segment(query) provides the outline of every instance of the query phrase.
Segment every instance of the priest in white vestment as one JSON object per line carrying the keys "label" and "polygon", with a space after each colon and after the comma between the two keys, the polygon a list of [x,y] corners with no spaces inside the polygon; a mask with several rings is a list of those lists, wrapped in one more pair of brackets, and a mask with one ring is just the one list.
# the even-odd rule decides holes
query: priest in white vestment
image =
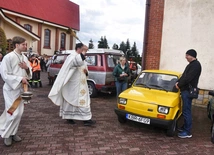
{"label": "priest in white vestment", "polygon": [[85,61],[85,54],[87,51],[87,47],[81,43],[77,43],[79,44],[76,44],[75,51],[72,51],[65,61],[57,76],[57,77],[51,90],[48,97],[52,100],[53,103],[59,106],[60,106],[60,114],[59,114],[62,118],[68,120],[71,124],[75,124],[74,120],[81,120],[83,121],[85,126],[90,126],[96,123],[94,122],[96,121],[91,120],[92,117],[90,105],[90,99],[87,82],[87,73],[88,75],[87,66]]}
{"label": "priest in white vestment", "polygon": [[26,51],[27,44],[25,39],[21,37],[14,37],[12,41],[13,44],[15,48],[15,50],[5,55],[0,68],[2,78],[4,81],[3,92],[5,103],[5,109],[3,113],[0,117],[0,134],[3,139],[4,137],[4,143],[8,146],[12,145],[12,140],[15,141],[21,141],[21,139],[17,134],[18,129],[20,122],[24,109],[24,105],[23,101],[20,96],[23,91],[23,84],[28,84],[27,80],[31,78],[32,74],[30,65],[28,60],[26,56],[20,52]]}

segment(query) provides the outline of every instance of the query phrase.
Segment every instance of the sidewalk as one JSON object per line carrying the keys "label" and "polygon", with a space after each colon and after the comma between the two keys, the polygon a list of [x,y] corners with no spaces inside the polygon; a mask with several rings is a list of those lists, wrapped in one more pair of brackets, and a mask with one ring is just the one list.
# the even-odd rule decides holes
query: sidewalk
{"label": "sidewalk", "polygon": [[[125,124],[120,124],[117,120],[116,114],[114,112],[114,108],[116,105],[116,99],[114,95],[100,94],[99,97],[92,99],[92,114],[97,123],[94,127],[85,127],[82,122],[78,121],[76,125],[72,125],[63,120],[59,116],[59,108],[50,101],[47,97],[51,87],[48,84],[46,73],[41,73],[42,76],[43,88],[32,88],[33,96],[31,103],[25,106],[25,110],[18,133],[22,137],[23,141],[18,143],[14,143],[11,147],[4,146],[2,137],[0,140],[0,155],[39,155],[43,154],[48,155],[91,155],[95,154],[116,155],[177,155],[181,154],[186,155],[214,155],[214,144],[211,143],[210,138],[210,120],[206,117],[206,108],[197,107],[193,106],[193,129],[192,131],[193,137],[189,139],[181,139],[176,136],[172,137],[167,137],[165,134],[165,130],[133,122],[128,122]],[[2,92],[3,81],[0,78],[0,115],[4,109],[4,102]]]}

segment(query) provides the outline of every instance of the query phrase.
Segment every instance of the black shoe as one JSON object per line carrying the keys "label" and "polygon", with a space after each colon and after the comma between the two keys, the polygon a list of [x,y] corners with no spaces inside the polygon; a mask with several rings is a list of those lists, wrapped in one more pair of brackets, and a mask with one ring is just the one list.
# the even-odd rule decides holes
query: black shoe
{"label": "black shoe", "polygon": [[84,126],[91,126],[97,123],[95,122],[97,121],[91,120],[87,120],[89,121],[82,121],[84,122]]}
{"label": "black shoe", "polygon": [[76,124],[76,122],[70,119],[67,119],[67,121],[71,124]]}

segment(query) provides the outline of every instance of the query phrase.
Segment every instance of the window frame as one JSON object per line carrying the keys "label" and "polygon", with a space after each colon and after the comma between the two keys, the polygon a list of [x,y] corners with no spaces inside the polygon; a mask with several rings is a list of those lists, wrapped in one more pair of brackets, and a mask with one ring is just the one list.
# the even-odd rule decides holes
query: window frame
{"label": "window frame", "polygon": [[[29,24],[24,24],[24,28],[27,30],[32,32],[32,26]],[[29,26],[30,29],[28,29]]]}
{"label": "window frame", "polygon": [[[51,30],[49,29],[44,29],[44,44],[43,48],[47,48],[50,49],[51,39]],[[50,32],[49,33],[48,40],[49,41],[47,46],[46,43],[46,31]]]}
{"label": "window frame", "polygon": [[[66,48],[66,33],[62,32],[60,36],[60,48],[61,50],[65,50]],[[64,35],[64,47],[62,47],[62,35]]]}

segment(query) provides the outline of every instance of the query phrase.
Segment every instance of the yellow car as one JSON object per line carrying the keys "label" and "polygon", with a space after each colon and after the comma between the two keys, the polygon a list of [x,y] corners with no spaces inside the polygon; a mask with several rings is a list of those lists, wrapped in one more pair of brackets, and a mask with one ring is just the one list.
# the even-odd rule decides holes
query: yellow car
{"label": "yellow car", "polygon": [[145,70],[140,73],[131,87],[120,94],[118,98],[117,104],[117,108],[115,108],[115,112],[118,116],[118,120],[120,123],[124,123],[128,120],[134,121],[149,125],[160,126],[167,129],[167,136],[173,136],[175,132],[178,118],[182,115],[182,106],[180,94],[179,90],[175,88],[176,81],[180,78],[181,74],[177,72],[160,70]]}

